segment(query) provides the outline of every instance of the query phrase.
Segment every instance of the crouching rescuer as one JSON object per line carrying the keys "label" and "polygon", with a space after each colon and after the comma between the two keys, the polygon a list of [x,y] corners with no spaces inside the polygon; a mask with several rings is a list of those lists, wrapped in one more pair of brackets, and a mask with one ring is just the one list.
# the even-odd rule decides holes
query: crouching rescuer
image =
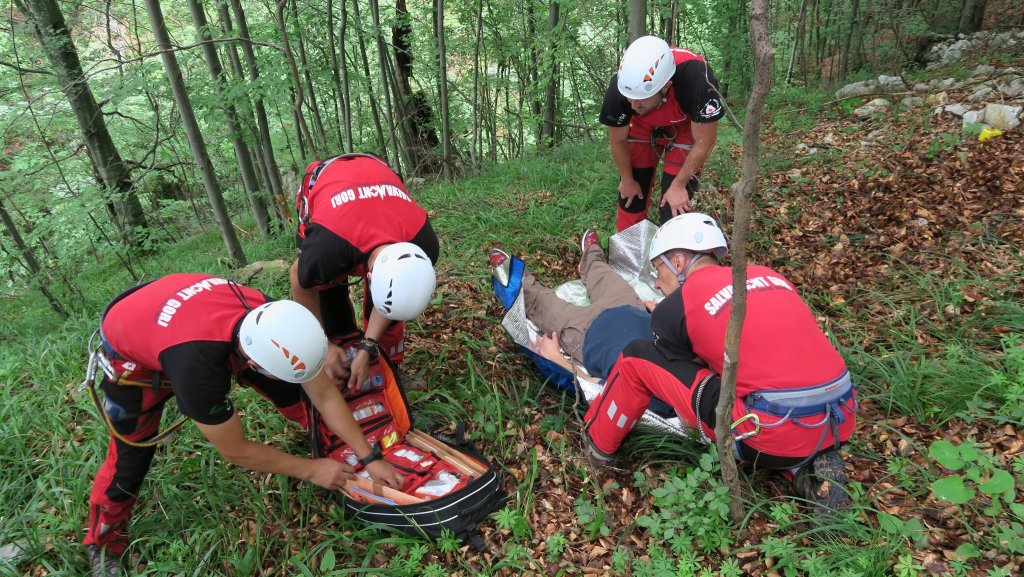
{"label": "crouching rescuer", "polygon": [[[329,344],[320,323],[305,307],[293,301],[272,301],[259,291],[204,274],[172,274],[124,292],[106,307],[84,382],[110,431],[109,451],[94,480],[90,498],[89,520],[84,539],[92,576],[120,575],[120,559],[128,545],[127,524],[158,445],[181,423],[190,419],[228,462],[254,471],[279,474],[309,481],[324,488],[338,489],[355,476],[351,466],[328,458],[310,460],[246,438],[239,414],[233,409],[229,393],[233,379],[261,393],[282,415],[306,428],[307,413],[302,391],[323,416],[325,423],[363,458],[373,453],[336,386],[322,371]],[[404,479],[387,461],[376,460],[366,466],[374,481],[399,488]],[[162,432],[158,431],[165,405],[173,396],[184,418]]]}
{"label": "crouching rescuer", "polygon": [[[769,267],[752,265],[747,268],[747,310],[742,332],[732,428],[735,458],[752,466],[778,469],[794,481],[797,494],[811,502],[816,513],[847,507],[851,501],[845,489],[847,478],[839,448],[854,430],[857,402],[845,363],[789,280]],[[653,341],[635,341],[626,347],[610,373],[603,393],[592,403],[586,416],[588,453],[592,461],[607,462],[650,403],[652,394],[672,405],[681,419],[695,427],[704,443],[713,443],[724,356],[725,336],[732,309],[732,270],[718,263],[727,253],[727,240],[713,218],[699,213],[687,213],[668,220],[653,237],[649,254],[656,276],[656,287],[667,296],[652,312]]]}

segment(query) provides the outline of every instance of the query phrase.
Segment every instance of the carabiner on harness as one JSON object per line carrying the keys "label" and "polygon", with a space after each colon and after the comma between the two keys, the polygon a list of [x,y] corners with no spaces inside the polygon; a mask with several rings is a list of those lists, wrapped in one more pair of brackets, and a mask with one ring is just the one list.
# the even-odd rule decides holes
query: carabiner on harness
{"label": "carabiner on harness", "polygon": [[[730,425],[734,440],[738,442],[754,436],[760,432],[762,425],[757,415],[753,413],[747,413],[738,419]],[[738,435],[735,432],[738,426],[747,421],[751,421],[754,425],[754,429],[745,433]]]}

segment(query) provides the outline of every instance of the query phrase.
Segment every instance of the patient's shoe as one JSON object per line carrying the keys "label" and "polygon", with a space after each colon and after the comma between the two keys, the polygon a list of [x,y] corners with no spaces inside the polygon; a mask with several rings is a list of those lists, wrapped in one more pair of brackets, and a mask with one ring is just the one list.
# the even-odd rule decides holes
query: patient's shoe
{"label": "patient's shoe", "polygon": [[510,274],[511,258],[509,254],[497,248],[492,248],[489,253],[489,263],[492,269],[491,274],[502,286],[508,286],[510,279]]}
{"label": "patient's shoe", "polygon": [[585,253],[588,248],[594,245],[599,245],[599,237],[597,233],[594,229],[587,229],[584,233],[581,239],[581,253]]}

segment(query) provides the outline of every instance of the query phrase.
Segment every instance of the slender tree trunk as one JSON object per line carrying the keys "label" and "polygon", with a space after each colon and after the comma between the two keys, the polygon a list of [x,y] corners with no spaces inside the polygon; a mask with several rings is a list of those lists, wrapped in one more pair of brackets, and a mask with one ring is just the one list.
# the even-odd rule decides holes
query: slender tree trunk
{"label": "slender tree trunk", "polygon": [[30,284],[36,284],[54,311],[64,317],[68,317],[68,313],[63,306],[49,290],[48,286],[52,283],[41,282],[48,276],[39,264],[31,247],[26,244],[10,216],[1,198],[0,201],[0,219],[3,223],[5,229],[22,255],[24,265],[29,273],[28,278]]}
{"label": "slender tree trunk", "polygon": [[[282,183],[280,169],[278,165],[272,143],[268,117],[263,99],[257,96],[253,101],[263,156],[272,191],[276,200],[275,207],[283,222],[291,222],[291,210],[288,205]],[[239,37],[242,39],[241,46],[249,73],[250,81],[254,84],[258,82],[259,71],[250,39],[250,35],[246,17],[240,0],[230,0],[238,30]]]}
{"label": "slender tree trunk", "polygon": [[842,53],[839,74],[839,79],[845,79],[849,72],[849,61],[850,53],[854,32],[859,24],[859,0],[852,0],[851,9],[851,15],[847,32],[844,41],[844,45]]}
{"label": "slender tree trunk", "polygon": [[448,94],[447,69],[444,22],[444,0],[435,0],[435,33],[438,45],[439,61],[439,92],[442,134],[443,158],[443,166],[442,173],[445,180],[451,180],[452,176],[453,156],[451,141]]}
{"label": "slender tree trunk", "polygon": [[[252,159],[242,136],[238,113],[233,103],[225,103],[225,117],[242,180],[256,224],[262,238],[268,238],[270,233],[267,207],[259,195],[257,178]],[[204,9],[199,0],[188,0],[188,6],[199,40],[202,44],[202,49],[216,93],[223,98],[223,69],[214,44],[210,41],[212,37]]]}
{"label": "slender tree trunk", "polygon": [[555,145],[554,130],[554,124],[556,116],[558,77],[558,28],[560,13],[560,6],[557,0],[551,0],[549,4],[548,35],[548,64],[545,68],[548,77],[545,92],[544,115],[538,147],[549,148]]}
{"label": "slender tree trunk", "polygon": [[372,96],[369,99],[371,107],[371,112],[375,128],[380,156],[384,158],[388,158],[388,146],[381,123],[379,106],[376,98],[372,97],[373,85],[370,81],[371,76],[361,19],[358,0],[353,0],[353,16],[356,22],[358,31],[357,38],[359,46],[359,54],[363,68],[364,80],[366,83],[366,93]]}
{"label": "slender tree trunk", "polygon": [[[316,91],[313,84],[312,76],[310,72],[305,45],[304,34],[298,33],[297,39],[300,61],[304,78],[306,82],[306,86],[309,97],[310,113],[313,119],[314,134],[319,150],[326,150],[326,135],[319,106],[316,97]],[[291,7],[294,23],[297,29],[302,30],[296,0],[291,0]]]}
{"label": "slender tree trunk", "polygon": [[733,522],[740,523],[744,517],[739,476],[732,449],[731,415],[736,396],[736,379],[740,358],[740,338],[746,311],[746,295],[747,261],[746,242],[750,219],[750,199],[756,188],[758,173],[759,130],[763,109],[771,84],[774,51],[768,34],[766,18],[768,0],[752,0],[749,26],[755,58],[755,78],[744,124],[741,178],[732,188],[735,207],[735,217],[732,242],[733,302],[726,337],[726,346],[720,396],[716,410],[716,424],[715,431],[723,478],[731,493],[730,511]]}
{"label": "slender tree trunk", "polygon": [[646,34],[647,4],[647,0],[630,0],[629,4],[628,29],[628,42],[631,43]]}
{"label": "slender tree trunk", "polygon": [[[379,32],[376,36],[376,44],[381,82],[380,86],[384,95],[385,104],[383,112],[388,128],[392,145],[390,149],[392,166],[396,171],[400,171],[401,161],[401,154],[404,148],[402,140],[399,136],[399,132],[394,115],[395,108],[392,103],[392,96],[388,78],[387,49],[382,36]],[[374,30],[381,30],[379,11],[379,4],[377,0],[370,0],[371,16]]]}
{"label": "slender tree trunk", "polygon": [[183,127],[191,149],[193,158],[198,166],[210,204],[229,258],[236,267],[245,266],[246,258],[233,227],[210,159],[184,83],[180,69],[173,50],[162,12],[159,0],[145,0],[145,5],[151,21],[155,40],[160,51],[164,69],[183,123]]}
{"label": "slender tree trunk", "polygon": [[288,0],[277,0],[275,14],[276,21],[281,38],[284,54],[289,67],[292,80],[293,102],[293,114],[299,136],[300,149],[304,145],[308,146],[311,158],[319,158],[320,154],[306,122],[304,117],[303,108],[305,100],[301,77],[295,57],[290,44],[287,21],[284,10]]}
{"label": "slender tree trunk", "polygon": [[[542,111],[542,103],[539,97],[540,91],[540,57],[538,47],[542,39],[538,38],[536,19],[533,0],[527,0],[527,40],[529,47],[529,70],[528,74],[531,112],[533,117],[533,122],[540,120]],[[533,133],[535,140],[540,143],[542,132],[542,124],[537,124]]]}
{"label": "slender tree trunk", "polygon": [[351,99],[350,84],[348,76],[348,62],[346,56],[347,51],[346,38],[348,27],[348,19],[347,0],[341,0],[341,16],[339,24],[339,40],[338,49],[340,52],[339,58],[340,64],[342,105],[346,150],[353,151],[352,119],[351,114]]}
{"label": "slender tree trunk", "polygon": [[472,122],[470,156],[470,163],[474,170],[480,170],[480,161],[478,147],[480,143],[481,124],[479,107],[480,97],[481,62],[480,63],[481,47],[483,39],[483,0],[477,0],[476,11],[476,36],[473,56],[474,60],[472,102]]}
{"label": "slender tree trunk", "polygon": [[120,155],[107,128],[102,111],[90,89],[69,30],[56,0],[15,0],[16,6],[32,19],[33,29],[49,60],[72,109],[90,155],[98,168],[103,182],[107,189],[123,195],[124,199],[121,211],[125,225],[122,229],[123,241],[129,244],[134,241],[134,233],[149,227],[138,198],[134,191],[130,171]]}
{"label": "slender tree trunk", "polygon": [[[348,116],[347,101],[348,97],[347,88],[343,89],[341,79],[340,67],[344,62],[344,58],[339,59],[337,52],[339,48],[343,51],[345,47],[337,45],[336,34],[334,27],[334,9],[333,0],[327,0],[326,7],[327,15],[328,49],[331,65],[334,93],[333,104],[338,133],[338,149],[343,150],[351,150],[351,131]],[[341,132],[343,126],[348,140],[348,148],[346,148],[346,139]],[[342,14],[345,14],[345,0],[342,0]],[[340,26],[345,27],[344,16]],[[344,103],[339,111],[339,102]]]}

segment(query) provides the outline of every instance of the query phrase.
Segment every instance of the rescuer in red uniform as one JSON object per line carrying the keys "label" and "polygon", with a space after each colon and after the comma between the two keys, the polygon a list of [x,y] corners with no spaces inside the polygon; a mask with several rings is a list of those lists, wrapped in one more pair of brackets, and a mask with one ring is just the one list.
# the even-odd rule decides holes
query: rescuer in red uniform
{"label": "rescuer in red uniform", "polygon": [[308,165],[297,200],[299,218],[298,239],[299,256],[292,267],[290,277],[293,298],[304,305],[320,319],[332,340],[358,330],[349,293],[350,276],[365,278],[362,317],[364,338],[354,359],[348,360],[340,348],[331,343],[325,367],[328,376],[337,380],[347,380],[351,388],[365,380],[370,360],[382,349],[396,363],[404,358],[404,321],[417,317],[430,302],[435,288],[434,264],[439,257],[439,244],[425,211],[409,195],[400,178],[383,160],[369,154],[345,154]]}
{"label": "rescuer in red uniform", "polygon": [[662,39],[646,35],[634,41],[624,53],[616,75],[612,78],[601,107],[600,122],[607,126],[611,150],[620,177],[616,228],[621,231],[646,218],[654,174],[659,162],[663,159],[660,210],[662,224],[672,217],[692,210],[691,196],[698,190],[700,170],[717,142],[717,122],[725,113],[717,81],[710,67],[700,55],[687,49],[671,47]]}
{"label": "rescuer in red uniform", "polygon": [[[815,317],[787,278],[766,266],[747,267],[747,309],[742,332],[732,428],[736,458],[756,466],[783,470],[795,476],[797,492],[825,508],[842,508],[850,503],[844,488],[847,479],[839,445],[848,439],[855,425],[856,399],[850,375],[841,356],[818,326]],[[688,213],[669,220],[653,237],[649,254],[657,275],[656,287],[667,297],[652,311],[653,341],[635,341],[626,347],[612,369],[602,394],[594,400],[586,414],[589,452],[593,460],[608,461],[649,404],[652,395],[670,404],[709,444],[714,439],[715,415],[724,361],[725,334],[732,310],[732,270],[717,263],[728,252],[725,236],[711,217],[700,213]]]}
{"label": "rescuer in red uniform", "polygon": [[115,299],[104,312],[99,333],[103,353],[91,359],[90,373],[100,365],[105,373],[99,385],[104,395],[94,397],[110,430],[110,444],[91,491],[89,521],[83,542],[88,552],[92,575],[118,575],[120,558],[128,544],[126,527],[159,442],[169,436],[158,432],[165,403],[173,396],[183,417],[190,419],[228,462],[256,471],[286,475],[337,490],[355,476],[352,466],[330,459],[307,459],[246,438],[239,414],[233,408],[229,394],[233,378],[263,395],[286,417],[306,427],[306,411],[300,395],[304,391],[330,428],[354,448],[370,475],[381,483],[400,488],[404,478],[369,446],[336,385],[322,373],[328,342],[318,320],[296,301],[272,301],[263,293],[220,278],[202,274],[172,274],[126,291]]}

